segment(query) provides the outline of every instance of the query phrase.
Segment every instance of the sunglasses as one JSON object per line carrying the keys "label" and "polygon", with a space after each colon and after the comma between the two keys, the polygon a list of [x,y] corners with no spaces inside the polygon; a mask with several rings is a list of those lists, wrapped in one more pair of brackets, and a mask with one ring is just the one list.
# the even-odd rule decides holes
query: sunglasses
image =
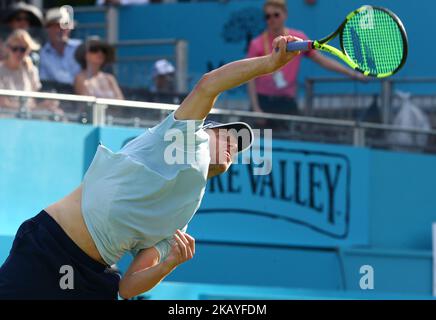
{"label": "sunglasses", "polygon": [[27,47],[17,46],[9,46],[10,50],[14,52],[15,53],[19,52],[20,53],[25,53],[27,51]]}
{"label": "sunglasses", "polygon": [[105,54],[106,54],[106,49],[105,49],[101,47],[96,46],[92,46],[88,48],[88,52],[95,53],[101,52]]}
{"label": "sunglasses", "polygon": [[266,13],[264,17],[265,17],[265,20],[269,20],[273,17],[275,18],[279,18],[281,14],[278,12],[276,12],[272,14]]}

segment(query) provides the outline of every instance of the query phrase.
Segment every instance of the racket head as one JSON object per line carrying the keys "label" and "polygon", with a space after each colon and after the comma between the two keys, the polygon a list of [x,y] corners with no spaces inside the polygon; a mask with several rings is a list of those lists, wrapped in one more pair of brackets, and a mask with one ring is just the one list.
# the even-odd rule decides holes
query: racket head
{"label": "racket head", "polygon": [[357,65],[356,70],[361,72],[365,75],[380,78],[388,77],[399,71],[406,61],[408,52],[408,43],[406,31],[400,19],[392,12],[386,8],[366,5],[350,13],[340,27],[340,42],[343,53],[352,61]]}

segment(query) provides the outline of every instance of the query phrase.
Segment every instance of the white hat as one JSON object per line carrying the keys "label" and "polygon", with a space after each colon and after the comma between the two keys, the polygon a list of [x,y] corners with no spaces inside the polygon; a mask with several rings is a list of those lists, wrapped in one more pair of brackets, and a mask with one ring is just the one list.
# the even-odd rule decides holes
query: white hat
{"label": "white hat", "polygon": [[69,26],[69,30],[74,28],[75,21],[69,19],[71,18],[66,7],[55,7],[48,10],[47,10],[45,18],[45,24],[46,26],[52,23],[59,23],[63,25]]}
{"label": "white hat", "polygon": [[175,72],[175,68],[169,61],[165,59],[161,59],[161,60],[156,61],[153,67],[153,77],[160,75],[164,75],[173,73]]}

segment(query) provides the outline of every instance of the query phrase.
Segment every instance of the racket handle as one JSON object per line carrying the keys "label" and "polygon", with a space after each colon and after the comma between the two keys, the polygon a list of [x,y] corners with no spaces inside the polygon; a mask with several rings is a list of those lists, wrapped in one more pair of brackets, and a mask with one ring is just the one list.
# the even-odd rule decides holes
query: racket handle
{"label": "racket handle", "polygon": [[287,45],[287,50],[288,52],[297,51],[307,51],[312,49],[312,47],[313,41],[307,40],[305,41],[301,41],[289,42]]}

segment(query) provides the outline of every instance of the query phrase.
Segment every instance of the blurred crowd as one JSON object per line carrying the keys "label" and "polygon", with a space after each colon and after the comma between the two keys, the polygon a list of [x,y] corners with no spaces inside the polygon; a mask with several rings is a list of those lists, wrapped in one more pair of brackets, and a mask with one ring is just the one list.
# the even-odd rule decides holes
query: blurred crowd
{"label": "blurred crowd", "polygon": [[[17,2],[9,5],[7,9],[2,11],[0,33],[0,89],[31,91],[43,91],[69,93],[113,99],[124,99],[125,95],[111,69],[115,59],[115,47],[97,36],[91,36],[84,39],[71,39],[71,34],[74,20],[66,26],[65,22],[68,18],[62,8],[57,7],[48,9],[44,15],[38,7],[24,2]],[[156,93],[167,94],[175,93],[174,78],[175,68],[168,60],[157,60],[153,68],[153,84],[148,91]],[[1,96],[0,101],[0,107],[8,109],[17,109],[24,107],[32,110],[43,109],[60,114],[64,114],[57,101],[51,100],[36,101],[28,98],[24,103],[16,98]]]}
{"label": "blurred crowd", "polygon": [[[0,34],[0,88],[7,89],[68,93],[114,99],[132,99],[132,88],[121,88],[112,70],[115,59],[115,47],[96,36],[91,36],[84,39],[75,39],[70,36],[74,26],[74,21],[67,21],[69,17],[65,9],[57,7],[48,9],[44,15],[39,8],[26,2],[12,2],[6,10],[2,10]],[[311,50],[306,52],[284,68],[274,74],[261,77],[249,83],[248,94],[252,111],[282,114],[299,114],[297,100],[297,78],[301,59],[306,57],[325,68],[345,75],[353,79],[361,79],[362,75],[315,51]],[[260,35],[250,41],[247,57],[261,56],[270,53],[272,40],[279,35],[292,35],[302,39],[308,39],[303,31],[290,28],[286,26],[288,10],[285,0],[266,0],[263,8],[266,28]],[[152,74],[153,84],[145,91],[155,95],[151,98],[140,94],[138,99],[157,102],[177,102],[172,95],[177,95],[175,84],[175,68],[168,60],[159,60],[154,63]],[[61,114],[62,110],[55,102],[27,100],[26,108],[45,108]],[[141,4],[151,2],[144,0],[97,0],[96,5],[118,5]],[[23,103],[3,96],[0,100],[0,106],[7,108],[18,108]],[[266,122],[264,124],[277,128],[276,123]]]}
{"label": "blurred crowd", "polygon": [[[79,40],[72,36],[75,20],[65,24],[69,14],[61,7],[50,8],[43,13],[38,7],[23,1],[0,0],[0,89],[65,93],[113,99],[122,99],[169,103],[180,103],[187,93],[177,93],[176,78],[176,69],[170,61],[164,59],[153,62],[152,70],[147,73],[152,81],[148,88],[132,88],[128,86],[120,86],[116,77],[116,52],[115,47],[97,36],[88,36]],[[279,71],[250,81],[247,86],[247,93],[249,109],[259,114],[256,123],[258,127],[274,128],[276,132],[289,132],[289,122],[282,120],[283,115],[306,115],[298,102],[298,74],[303,59],[308,59],[326,69],[354,80],[366,82],[367,80],[363,75],[314,50],[309,50],[299,56]],[[291,35],[304,40],[308,38],[304,31],[288,27],[288,8],[286,0],[265,0],[263,7],[264,30],[248,42],[246,58],[266,55],[272,52],[272,40],[279,35]],[[21,98],[3,95],[0,99],[0,114],[38,110],[45,110],[52,114],[60,116],[70,113],[79,115],[78,120],[85,114],[86,106],[64,102],[61,106],[58,100]],[[402,103],[405,105],[394,119],[395,125],[422,128],[431,128],[426,115],[418,110],[412,110],[409,103]],[[350,117],[367,122],[382,122],[377,94],[373,101],[363,114]],[[96,0],[94,5],[131,5],[158,2],[177,2],[172,0]],[[110,110],[106,113],[116,117],[143,118],[143,110],[123,108],[119,110]],[[266,120],[261,113],[276,113],[276,120]],[[147,110],[147,119],[153,115],[153,111]],[[325,113],[316,116],[324,117]]]}

